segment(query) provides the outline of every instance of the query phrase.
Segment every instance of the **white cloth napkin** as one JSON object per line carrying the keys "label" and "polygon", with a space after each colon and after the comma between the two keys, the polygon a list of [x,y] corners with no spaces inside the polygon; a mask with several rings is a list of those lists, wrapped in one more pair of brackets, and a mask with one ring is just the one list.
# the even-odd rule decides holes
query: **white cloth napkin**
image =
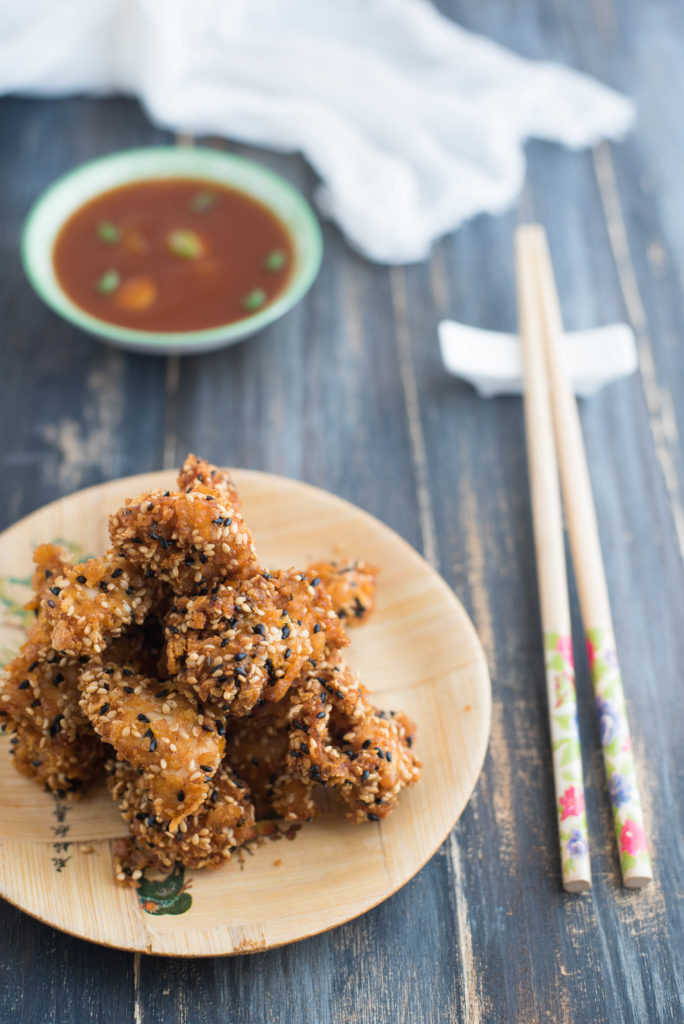
{"label": "white cloth napkin", "polygon": [[5,0],[0,5],[0,91],[62,96],[73,92],[121,92],[138,96],[154,123],[183,133],[219,135],[285,151],[301,150],[323,180],[316,199],[324,213],[336,219],[351,243],[370,259],[392,264],[424,259],[433,240],[479,212],[500,212],[516,198],[524,179],[523,141],[531,135],[577,148],[624,135],[634,121],[632,104],[617,93],[580,73],[549,63],[527,61],[445,19],[424,0]]}

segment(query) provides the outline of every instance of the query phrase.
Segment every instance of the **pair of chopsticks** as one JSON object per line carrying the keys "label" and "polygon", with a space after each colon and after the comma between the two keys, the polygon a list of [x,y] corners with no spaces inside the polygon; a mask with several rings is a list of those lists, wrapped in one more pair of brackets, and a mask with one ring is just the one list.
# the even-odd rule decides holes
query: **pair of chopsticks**
{"label": "pair of chopsticks", "polygon": [[563,885],[568,892],[583,892],[592,887],[580,742],[579,738],[559,472],[598,716],[603,754],[624,886],[639,889],[650,882],[652,873],[637,782],[592,493],[576,400],[564,370],[559,342],[564,332],[545,232],[540,225],[524,225],[517,230],[515,240],[520,338],[523,366],[526,437],[545,660]]}

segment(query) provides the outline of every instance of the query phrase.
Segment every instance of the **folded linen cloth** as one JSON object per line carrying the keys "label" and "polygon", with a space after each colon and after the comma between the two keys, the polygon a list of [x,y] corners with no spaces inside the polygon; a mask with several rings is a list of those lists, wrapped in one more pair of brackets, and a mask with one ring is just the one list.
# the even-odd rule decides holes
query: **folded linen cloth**
{"label": "folded linen cloth", "polygon": [[135,0],[5,0],[0,6],[0,92],[54,95],[121,92],[139,97],[151,119],[160,126],[184,133],[218,135],[284,151],[301,150],[322,180],[316,197],[322,211],[337,221],[351,243],[370,259],[387,263],[413,262],[426,257],[433,241],[477,213],[501,211],[515,199],[524,179],[524,140],[533,136],[578,148],[622,136],[633,123],[633,107],[627,99],[585,75],[551,63],[527,61],[449,21],[423,0]]}

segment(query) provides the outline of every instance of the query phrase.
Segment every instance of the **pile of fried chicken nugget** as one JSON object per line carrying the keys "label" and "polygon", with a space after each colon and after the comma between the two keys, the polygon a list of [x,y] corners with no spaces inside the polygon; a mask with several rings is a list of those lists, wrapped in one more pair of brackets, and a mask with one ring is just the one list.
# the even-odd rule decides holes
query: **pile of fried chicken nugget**
{"label": "pile of fried chicken nugget", "polygon": [[135,884],[146,869],[166,869],[179,861],[191,868],[221,866],[235,849],[256,838],[255,821],[266,816],[306,822],[316,814],[315,790],[325,786],[339,797],[351,822],[378,821],[392,811],[401,790],[419,779],[420,765],[412,750],[414,724],[401,712],[377,711],[355,673],[342,660],[341,651],[349,642],[344,625],[362,622],[374,605],[376,568],[363,563],[318,562],[305,571],[266,569],[260,565],[234,483],[227,473],[190,454],[182,468],[176,491],[154,491],[129,501],[110,517],[111,548],[101,557],[72,565],[62,547],[44,543],[34,552],[34,627],[0,683],[0,720],[9,731],[16,768],[58,795],[77,797],[102,774],[131,834],[115,846],[115,876],[120,883]]}

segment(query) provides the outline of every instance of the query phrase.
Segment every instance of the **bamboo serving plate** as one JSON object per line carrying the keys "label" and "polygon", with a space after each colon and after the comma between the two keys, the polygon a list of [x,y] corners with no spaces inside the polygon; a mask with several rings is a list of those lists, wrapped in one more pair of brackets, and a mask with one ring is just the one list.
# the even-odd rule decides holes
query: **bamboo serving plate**
{"label": "bamboo serving plate", "polygon": [[[463,810],[480,772],[489,734],[491,690],[484,654],[468,616],[445,582],[407,543],[373,517],[329,493],[289,479],[252,471],[233,472],[263,565],[304,567],[315,559],[339,556],[363,558],[381,567],[376,610],[367,625],[351,631],[352,646],[345,652],[382,709],[404,708],[417,724],[416,749],[424,765],[421,781],[402,794],[395,812],[381,822],[353,826],[330,804],[318,818],[297,828],[281,822],[260,823],[263,841],[251,855],[243,851],[220,870],[182,871],[143,879],[137,890],[114,884],[111,846],[127,830],[103,784],[75,803],[47,794],[12,768],[9,739],[0,741],[2,783],[0,790],[0,895],[38,919],[75,936],[121,949],[173,956],[215,956],[262,950],[320,933],[364,913],[403,886],[439,848]],[[76,493],[38,510],[0,535],[0,645],[3,663],[18,649],[31,618],[21,608],[28,598],[33,546],[48,539],[68,544],[77,559],[101,553],[107,545],[107,518],[126,498],[154,488],[174,486],[171,472],[159,472],[115,481]]]}

